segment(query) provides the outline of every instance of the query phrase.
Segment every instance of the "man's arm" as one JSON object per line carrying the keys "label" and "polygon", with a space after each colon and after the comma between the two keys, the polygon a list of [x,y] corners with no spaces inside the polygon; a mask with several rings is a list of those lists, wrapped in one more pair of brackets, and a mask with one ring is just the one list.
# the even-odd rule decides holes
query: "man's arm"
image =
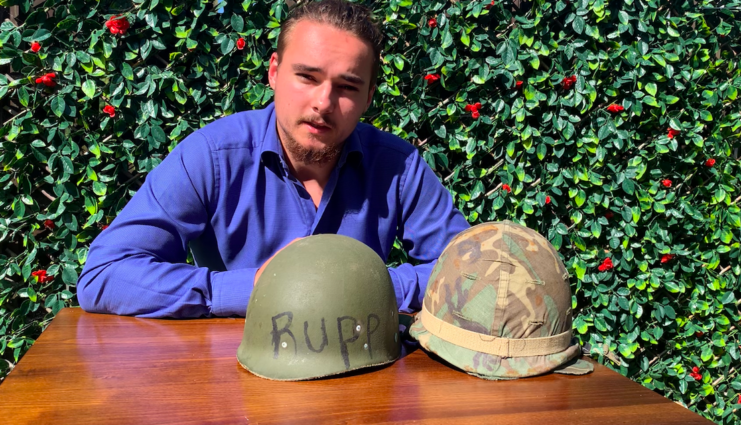
{"label": "man's arm", "polygon": [[147,177],[144,184],[109,227],[99,235],[91,245],[87,260],[78,282],[77,294],[80,305],[85,311],[145,317],[186,317],[243,315],[252,289],[256,268],[219,272],[186,264],[188,243],[203,232],[209,220],[209,212],[215,205],[218,181],[211,150],[205,137],[195,132],[178,145]]}
{"label": "man's arm", "polygon": [[399,236],[406,250],[411,257],[421,262],[419,265],[403,264],[396,268],[389,268],[401,312],[420,311],[429,277],[436,260],[453,237],[462,231],[470,227],[464,216],[453,205],[452,196],[418,153],[414,152],[410,159],[405,177],[401,184],[401,215],[399,223]]}

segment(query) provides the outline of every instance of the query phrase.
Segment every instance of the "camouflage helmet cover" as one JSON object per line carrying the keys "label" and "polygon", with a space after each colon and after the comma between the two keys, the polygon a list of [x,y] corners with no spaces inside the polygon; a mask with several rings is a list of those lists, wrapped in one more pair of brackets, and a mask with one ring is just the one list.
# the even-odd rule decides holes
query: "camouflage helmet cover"
{"label": "camouflage helmet cover", "polygon": [[570,374],[583,374],[592,371],[592,364],[582,360],[576,360],[580,355],[580,347],[572,338],[571,294],[567,271],[553,246],[542,236],[535,231],[509,221],[482,224],[463,231],[452,240],[441,255],[431,274],[423,302],[423,308],[409,332],[424,348],[470,374],[487,379],[511,379],[538,375],[553,371]]}

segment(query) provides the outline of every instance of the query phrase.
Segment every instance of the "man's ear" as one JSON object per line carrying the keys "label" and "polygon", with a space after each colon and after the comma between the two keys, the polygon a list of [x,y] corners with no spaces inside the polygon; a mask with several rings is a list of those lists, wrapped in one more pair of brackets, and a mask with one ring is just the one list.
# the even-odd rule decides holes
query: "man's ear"
{"label": "man's ear", "polygon": [[369,89],[367,103],[365,108],[364,113],[368,110],[372,102],[372,98],[374,93],[377,87],[374,83]]}
{"label": "man's ear", "polygon": [[270,58],[268,73],[269,83],[270,87],[275,90],[277,75],[279,61],[278,52],[273,52]]}

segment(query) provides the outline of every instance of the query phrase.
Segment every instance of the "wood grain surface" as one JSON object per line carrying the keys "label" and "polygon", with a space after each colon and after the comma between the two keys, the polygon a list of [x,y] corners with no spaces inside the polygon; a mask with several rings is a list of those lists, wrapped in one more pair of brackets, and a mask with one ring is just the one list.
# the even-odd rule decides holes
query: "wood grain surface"
{"label": "wood grain surface", "polygon": [[512,381],[486,381],[455,370],[429,357],[423,350],[407,347],[404,357],[392,365],[337,378],[302,382],[277,382],[256,377],[238,365],[235,355],[242,336],[244,319],[153,320],[85,313],[79,309],[63,309],[0,387],[0,424],[190,424],[315,423],[515,424],[526,423],[553,424],[677,424],[712,423],[601,365],[595,365],[595,372],[585,376],[549,375]]}

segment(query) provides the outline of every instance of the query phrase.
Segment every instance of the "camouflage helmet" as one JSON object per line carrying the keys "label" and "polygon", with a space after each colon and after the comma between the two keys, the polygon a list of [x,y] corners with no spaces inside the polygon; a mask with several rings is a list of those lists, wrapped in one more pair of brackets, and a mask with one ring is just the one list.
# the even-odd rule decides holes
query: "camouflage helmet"
{"label": "camouflage helmet", "polygon": [[477,225],[458,234],[444,250],[430,276],[421,311],[409,332],[427,350],[437,355],[452,365],[470,374],[487,379],[511,379],[538,375],[553,371],[570,374],[583,374],[592,371],[592,364],[582,360],[576,360],[580,355],[580,345],[572,339],[571,294],[567,271],[553,246],[542,236],[535,231],[509,221]]}
{"label": "camouflage helmet", "polygon": [[243,338],[237,353],[238,362],[246,369],[258,376],[275,380],[302,380],[322,377],[395,361],[400,355],[399,317],[395,293],[389,273],[383,261],[373,250],[357,240],[344,236],[327,234],[306,237],[291,244],[278,253],[265,268],[253,291],[247,308]]}

